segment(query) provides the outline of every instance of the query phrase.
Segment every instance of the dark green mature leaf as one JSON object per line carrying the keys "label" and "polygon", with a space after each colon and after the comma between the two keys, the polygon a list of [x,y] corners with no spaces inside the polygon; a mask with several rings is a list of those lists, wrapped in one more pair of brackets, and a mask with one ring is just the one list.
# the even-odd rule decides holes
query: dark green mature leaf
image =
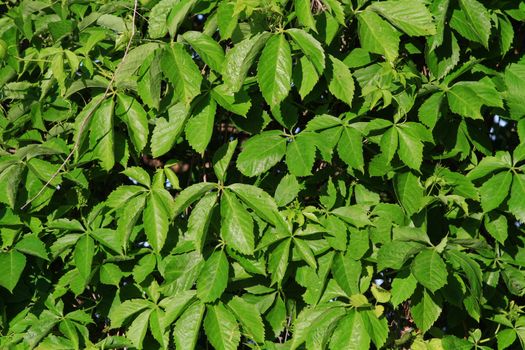
{"label": "dark green mature leaf", "polygon": [[276,106],[287,96],[291,86],[292,64],[291,50],[285,36],[281,34],[277,34],[268,40],[263,50],[259,61],[257,74],[259,85],[261,92],[267,103],[271,106]]}

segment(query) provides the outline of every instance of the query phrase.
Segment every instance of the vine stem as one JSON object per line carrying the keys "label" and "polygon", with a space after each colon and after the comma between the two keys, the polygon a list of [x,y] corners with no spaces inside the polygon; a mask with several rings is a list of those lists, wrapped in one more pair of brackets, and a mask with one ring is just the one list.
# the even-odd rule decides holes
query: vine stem
{"label": "vine stem", "polygon": [[31,203],[39,197],[64,168],[69,161],[80,146],[81,136],[97,108],[109,95],[118,72],[125,60],[129,52],[134,37],[136,32],[136,21],[138,4],[138,0],[134,0],[131,34],[125,49],[123,57],[112,76],[104,93],[101,98],[95,104],[93,108],[89,111],[79,127],[78,137],[73,146],[70,152],[60,166],[50,178],[35,195],[28,200],[20,209],[23,210]]}

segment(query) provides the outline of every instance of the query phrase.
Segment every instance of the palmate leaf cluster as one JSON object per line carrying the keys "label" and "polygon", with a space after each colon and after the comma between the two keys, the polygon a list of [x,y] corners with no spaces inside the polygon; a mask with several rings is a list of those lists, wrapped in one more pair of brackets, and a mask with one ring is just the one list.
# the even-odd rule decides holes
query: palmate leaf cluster
{"label": "palmate leaf cluster", "polygon": [[524,294],[525,240],[525,75],[524,42],[525,0],[272,0],[10,1],[0,2],[0,348],[5,349],[363,349],[519,349],[525,346]]}

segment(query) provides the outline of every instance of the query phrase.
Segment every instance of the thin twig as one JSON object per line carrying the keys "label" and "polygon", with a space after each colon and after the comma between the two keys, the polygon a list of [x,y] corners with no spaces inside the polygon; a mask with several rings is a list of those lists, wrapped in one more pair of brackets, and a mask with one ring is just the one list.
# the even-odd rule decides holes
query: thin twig
{"label": "thin twig", "polygon": [[32,202],[39,197],[50,184],[58,175],[63,170],[65,166],[79,147],[82,138],[80,138],[96,109],[108,96],[120,68],[128,55],[136,30],[136,20],[138,4],[138,0],[134,0],[134,4],[132,20],[132,25],[131,34],[122,59],[111,78],[105,91],[102,97],[89,112],[81,124],[79,130],[78,137],[74,144],[72,149],[60,166],[51,177],[36,194],[25,203],[20,209],[23,210]]}

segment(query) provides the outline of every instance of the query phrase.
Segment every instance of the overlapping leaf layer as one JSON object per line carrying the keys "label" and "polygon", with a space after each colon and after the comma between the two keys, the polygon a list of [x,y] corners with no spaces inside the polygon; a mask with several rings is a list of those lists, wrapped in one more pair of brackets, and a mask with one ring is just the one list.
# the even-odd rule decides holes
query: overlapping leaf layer
{"label": "overlapping leaf layer", "polygon": [[332,349],[517,349],[525,347],[525,232],[522,225],[525,221],[525,0],[170,0],[74,1],[1,1],[0,7],[0,349]]}

